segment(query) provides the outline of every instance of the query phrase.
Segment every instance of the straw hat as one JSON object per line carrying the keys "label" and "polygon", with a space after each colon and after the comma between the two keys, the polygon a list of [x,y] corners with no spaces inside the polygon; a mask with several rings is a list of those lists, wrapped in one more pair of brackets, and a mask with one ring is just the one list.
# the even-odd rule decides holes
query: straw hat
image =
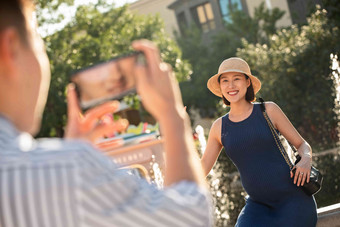
{"label": "straw hat", "polygon": [[208,89],[214,94],[217,96],[222,97],[222,94],[218,80],[219,76],[224,73],[231,72],[236,72],[246,74],[250,79],[252,83],[254,90],[255,94],[259,91],[261,87],[261,83],[259,79],[251,74],[250,68],[246,61],[240,58],[234,57],[225,60],[220,64],[219,68],[218,73],[214,75],[208,80],[207,85]]}

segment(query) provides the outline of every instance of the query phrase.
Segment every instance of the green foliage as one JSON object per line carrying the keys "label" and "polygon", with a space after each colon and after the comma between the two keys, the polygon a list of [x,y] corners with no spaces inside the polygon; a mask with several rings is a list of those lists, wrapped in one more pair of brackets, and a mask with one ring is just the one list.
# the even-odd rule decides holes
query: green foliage
{"label": "green foliage", "polygon": [[[337,37],[340,37],[340,1],[336,0],[323,0],[323,5],[326,10],[327,10],[327,14],[329,26],[330,29],[332,29],[336,28],[335,32],[337,33]],[[340,46],[339,44],[335,46],[334,47],[334,53],[340,53]]]}
{"label": "green foliage", "polygon": [[216,219],[215,226],[234,226],[238,217],[239,213],[245,204],[245,199],[246,193],[243,188],[240,182],[240,175],[235,166],[225,153],[225,150],[223,149],[213,169],[213,174],[208,175],[209,186],[214,200],[215,208],[215,215]]}
{"label": "green foliage", "polygon": [[61,4],[66,3],[64,4],[72,5],[74,4],[74,0],[51,0],[53,1],[47,0],[35,0],[36,7],[42,9],[47,8],[55,10],[57,10]]}
{"label": "green foliage", "polygon": [[323,0],[322,3],[324,7],[327,11],[327,17],[329,18],[330,22],[337,26],[339,29],[340,25],[340,1],[336,0]]}
{"label": "green foliage", "polygon": [[[181,52],[177,45],[165,34],[163,23],[159,17],[151,16],[143,16],[134,14],[125,7],[116,8],[101,4],[94,5],[82,6],[78,8],[75,17],[70,24],[66,26],[63,30],[45,38],[48,54],[51,64],[52,75],[51,86],[42,124],[43,128],[38,136],[63,136],[63,127],[66,122],[65,88],[69,80],[69,76],[72,71],[103,61],[107,60],[115,56],[132,50],[131,45],[131,41],[139,39],[148,39],[154,41],[160,49],[162,59],[167,63],[171,64],[177,77],[180,81],[186,79],[189,74],[191,68],[186,62],[181,60]],[[98,9],[105,7],[104,13]]]}
{"label": "green foliage", "polygon": [[293,124],[307,141],[311,143],[314,150],[319,150],[334,147],[337,140],[336,131],[337,121],[333,110],[334,106],[333,84],[330,78],[330,56],[339,39],[336,33],[336,28],[330,29],[325,11],[319,10],[308,19],[308,24],[301,27],[294,25],[287,29],[283,29],[271,37],[268,44],[252,44],[244,40],[243,44],[244,48],[238,50],[237,55],[247,60],[254,74],[262,80],[263,84],[260,94],[266,100],[271,100],[276,102],[281,107]]}
{"label": "green foliage", "polygon": [[199,109],[202,116],[210,116],[212,117],[216,115],[217,104],[218,99],[207,89],[206,84],[207,80],[216,70],[216,62],[213,63],[211,53],[208,47],[202,44],[202,35],[200,29],[193,25],[192,27],[184,31],[185,33],[181,37],[177,37],[177,41],[182,50],[183,54],[183,58],[188,60],[193,67],[193,72],[190,77],[190,80],[180,84],[184,104],[189,108],[194,107]]}
{"label": "green foliage", "polygon": [[37,18],[40,24],[49,23],[57,23],[63,20],[64,16],[62,12],[61,13],[61,8],[67,6],[71,6],[74,4],[74,0],[35,0],[37,14]]}

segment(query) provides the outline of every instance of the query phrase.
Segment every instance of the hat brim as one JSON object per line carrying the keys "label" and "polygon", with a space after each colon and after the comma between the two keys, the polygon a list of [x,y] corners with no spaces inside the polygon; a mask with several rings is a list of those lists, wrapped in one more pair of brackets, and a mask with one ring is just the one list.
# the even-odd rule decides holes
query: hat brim
{"label": "hat brim", "polygon": [[257,77],[239,70],[227,70],[220,73],[218,73],[214,75],[208,80],[207,85],[208,89],[214,94],[217,96],[222,97],[222,93],[220,87],[220,85],[218,81],[219,76],[225,73],[231,72],[235,72],[245,74],[249,77],[252,83],[254,90],[255,95],[261,88],[261,83],[259,79]]}

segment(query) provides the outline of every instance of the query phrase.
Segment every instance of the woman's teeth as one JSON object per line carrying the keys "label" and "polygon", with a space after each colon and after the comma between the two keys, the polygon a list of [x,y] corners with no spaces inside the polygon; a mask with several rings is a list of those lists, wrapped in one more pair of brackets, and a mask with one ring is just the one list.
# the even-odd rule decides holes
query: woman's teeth
{"label": "woman's teeth", "polygon": [[230,95],[235,95],[239,92],[237,91],[232,91],[227,93]]}

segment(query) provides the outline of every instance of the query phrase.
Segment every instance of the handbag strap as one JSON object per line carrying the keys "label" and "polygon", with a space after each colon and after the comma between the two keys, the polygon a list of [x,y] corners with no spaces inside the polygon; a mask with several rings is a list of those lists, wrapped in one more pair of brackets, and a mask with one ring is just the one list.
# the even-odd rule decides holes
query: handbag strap
{"label": "handbag strap", "polygon": [[[276,144],[290,169],[291,170],[292,170],[294,166],[291,162],[287,153],[284,148],[283,144],[281,142],[279,135],[270,119],[269,118],[265,108],[264,101],[262,98],[259,98],[261,110],[267,122],[270,129],[275,140]],[[289,143],[295,154],[296,151],[296,148],[294,147]]]}

